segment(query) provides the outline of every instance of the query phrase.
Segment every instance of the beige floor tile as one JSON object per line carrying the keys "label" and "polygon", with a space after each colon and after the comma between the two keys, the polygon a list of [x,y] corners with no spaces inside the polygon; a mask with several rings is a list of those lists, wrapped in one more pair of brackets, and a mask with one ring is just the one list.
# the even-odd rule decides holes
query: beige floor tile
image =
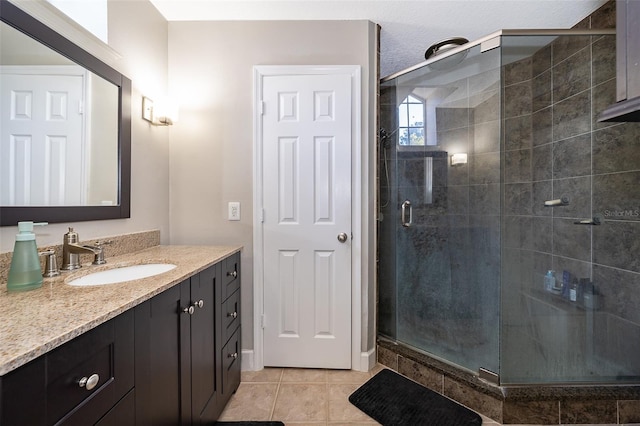
{"label": "beige floor tile", "polygon": [[241,382],[278,382],[281,380],[283,368],[265,368],[258,371],[241,371]]}
{"label": "beige floor tile", "polygon": [[336,422],[367,422],[373,420],[360,410],[348,401],[349,395],[355,391],[360,385],[358,384],[329,384],[329,421]]}
{"label": "beige floor tile", "polygon": [[234,421],[238,420],[249,421],[263,421],[270,420],[277,392],[278,384],[250,383],[241,383],[238,389],[225,408],[219,419],[221,421]]}
{"label": "beige floor tile", "polygon": [[328,393],[326,384],[304,383],[281,383],[276,400],[275,408],[273,414],[273,419],[285,422],[315,422],[327,420],[327,403]]}
{"label": "beige floor tile", "polygon": [[387,367],[382,365],[383,364],[376,364],[369,372],[372,377],[384,369],[387,369]]}
{"label": "beige floor tile", "polygon": [[371,376],[369,372],[363,372],[351,370],[329,370],[327,374],[328,374],[328,382],[333,383],[351,383],[362,384],[369,380]]}
{"label": "beige floor tile", "polygon": [[285,368],[283,372],[282,378],[282,382],[293,382],[316,383],[327,383],[327,370],[321,369],[312,369],[290,368]]}
{"label": "beige floor tile", "polygon": [[287,421],[284,426],[324,426],[328,425],[326,421],[318,422],[295,422]]}

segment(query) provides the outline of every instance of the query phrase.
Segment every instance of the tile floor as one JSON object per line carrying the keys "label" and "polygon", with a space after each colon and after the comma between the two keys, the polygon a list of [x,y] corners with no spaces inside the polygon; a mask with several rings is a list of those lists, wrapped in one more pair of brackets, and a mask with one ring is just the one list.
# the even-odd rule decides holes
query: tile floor
{"label": "tile floor", "polygon": [[[287,426],[336,426],[377,425],[376,421],[368,417],[348,401],[348,396],[383,367],[378,366],[370,372],[362,372],[343,370],[304,369],[286,368],[268,368],[255,372],[242,372],[241,383],[236,393],[231,399],[221,416],[219,421],[255,421],[280,420]],[[483,425],[498,426],[498,424],[483,416]]]}

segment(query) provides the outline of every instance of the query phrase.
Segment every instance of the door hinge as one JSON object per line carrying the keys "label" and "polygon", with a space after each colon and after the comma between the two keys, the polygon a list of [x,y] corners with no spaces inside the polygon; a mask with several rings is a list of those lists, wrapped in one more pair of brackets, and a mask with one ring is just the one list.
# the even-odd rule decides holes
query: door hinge
{"label": "door hinge", "polygon": [[265,213],[264,209],[261,209],[260,212],[260,222],[263,223],[264,223],[265,217]]}
{"label": "door hinge", "polygon": [[266,321],[264,313],[263,315],[261,315],[260,321],[260,325],[263,330],[266,326]]}
{"label": "door hinge", "polygon": [[264,115],[265,111],[265,102],[261,100],[260,102],[259,100],[259,111],[260,115]]}
{"label": "door hinge", "polygon": [[78,114],[80,114],[80,115],[84,114],[84,104],[82,100],[78,101]]}

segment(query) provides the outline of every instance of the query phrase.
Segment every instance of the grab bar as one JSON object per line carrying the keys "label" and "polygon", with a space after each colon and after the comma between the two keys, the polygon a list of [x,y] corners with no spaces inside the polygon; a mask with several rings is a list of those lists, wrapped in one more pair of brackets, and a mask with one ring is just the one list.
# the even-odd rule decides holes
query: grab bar
{"label": "grab bar", "polygon": [[[401,208],[401,222],[403,227],[407,227],[411,226],[412,222],[412,206],[410,200],[406,200],[402,203]],[[407,223],[406,219],[406,210],[408,206],[409,212],[409,219]]]}

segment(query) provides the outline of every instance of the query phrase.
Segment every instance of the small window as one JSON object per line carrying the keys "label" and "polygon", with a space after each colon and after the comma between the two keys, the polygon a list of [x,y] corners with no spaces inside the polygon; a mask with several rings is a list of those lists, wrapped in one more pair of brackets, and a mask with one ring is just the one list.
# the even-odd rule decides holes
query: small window
{"label": "small window", "polygon": [[408,146],[425,146],[425,102],[422,100],[412,95],[408,95],[398,108],[399,118],[399,145]]}

